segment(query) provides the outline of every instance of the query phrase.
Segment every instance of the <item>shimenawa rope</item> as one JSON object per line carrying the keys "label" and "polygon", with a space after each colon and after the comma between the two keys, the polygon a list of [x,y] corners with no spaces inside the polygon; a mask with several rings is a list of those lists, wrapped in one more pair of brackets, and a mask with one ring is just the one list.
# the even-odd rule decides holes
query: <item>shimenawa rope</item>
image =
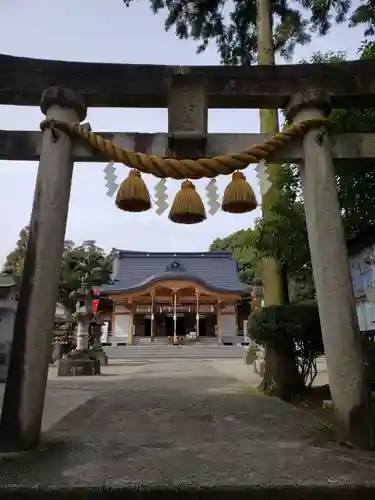
{"label": "shimenawa rope", "polygon": [[191,159],[180,159],[169,157],[153,156],[127,150],[106,139],[92,132],[78,122],[69,123],[48,118],[41,123],[41,129],[49,128],[60,130],[71,135],[76,136],[88,142],[93,149],[108,156],[109,160],[122,163],[143,173],[151,174],[159,178],[188,179],[212,178],[221,175],[228,175],[238,170],[243,170],[250,164],[267,159],[297,136],[301,136],[313,128],[320,127],[327,122],[327,118],[317,117],[307,120],[301,121],[292,125],[284,130],[267,139],[261,144],[256,144],[249,149],[239,153],[223,155],[209,158]]}

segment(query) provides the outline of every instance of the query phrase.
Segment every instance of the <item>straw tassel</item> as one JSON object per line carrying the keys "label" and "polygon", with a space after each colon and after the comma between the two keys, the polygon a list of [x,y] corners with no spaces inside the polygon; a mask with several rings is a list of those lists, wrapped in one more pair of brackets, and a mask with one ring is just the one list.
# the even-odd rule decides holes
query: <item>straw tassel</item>
{"label": "straw tassel", "polygon": [[188,180],[182,182],[180,191],[176,195],[169,214],[169,218],[172,222],[182,224],[194,224],[202,222],[206,219],[205,207],[199,194],[196,192],[194,184]]}
{"label": "straw tassel", "polygon": [[224,193],[222,205],[222,210],[229,213],[241,214],[242,213],[250,212],[257,208],[257,201],[253,189],[247,181],[243,173],[239,171],[233,173],[231,181],[226,188]]}
{"label": "straw tassel", "polygon": [[119,209],[130,212],[141,212],[149,210],[151,207],[150,195],[147,187],[141,176],[140,172],[136,170],[131,170],[128,176],[121,184],[117,192],[116,199],[116,204]]}

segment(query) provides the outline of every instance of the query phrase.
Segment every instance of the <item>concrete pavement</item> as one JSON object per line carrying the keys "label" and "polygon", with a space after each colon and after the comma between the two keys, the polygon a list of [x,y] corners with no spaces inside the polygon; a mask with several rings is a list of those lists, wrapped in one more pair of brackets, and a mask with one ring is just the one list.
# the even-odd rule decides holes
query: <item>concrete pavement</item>
{"label": "concrete pavement", "polygon": [[[373,454],[344,450],[335,444],[315,445],[312,436],[319,426],[318,422],[296,409],[277,400],[249,390],[248,377],[253,377],[251,367],[231,361],[202,362],[189,360],[184,362],[151,363],[139,366],[107,367],[103,376],[66,379],[57,379],[51,369],[48,392],[62,399],[72,391],[77,391],[76,407],[50,428],[44,437],[42,447],[17,459],[0,462],[0,484],[24,486],[91,486],[108,485],[116,488],[138,485],[172,487],[200,486],[311,485],[334,485],[375,484],[375,458]],[[53,400],[47,397],[46,412]]]}
{"label": "concrete pavement", "polygon": [[[109,384],[121,383],[121,380],[134,376],[138,378],[149,378],[149,370],[145,371],[145,367],[148,363],[139,361],[134,363],[110,364],[101,368],[102,374],[96,377],[88,377],[66,378],[57,377],[57,368],[50,365],[42,425],[42,431],[46,432],[63,417],[93,397],[99,392],[107,390]],[[259,385],[261,378],[255,374],[252,365],[247,365],[240,359],[217,359],[204,361],[206,365],[211,367],[223,375],[255,388]],[[180,365],[181,361],[167,362],[153,361],[152,364],[157,363],[158,369],[153,377],[164,376],[169,369],[176,378],[187,372],[175,369]],[[315,384],[319,386],[328,382],[325,364],[320,363],[320,372],[316,380]],[[1,409],[5,384],[1,383],[0,388],[0,407]]]}

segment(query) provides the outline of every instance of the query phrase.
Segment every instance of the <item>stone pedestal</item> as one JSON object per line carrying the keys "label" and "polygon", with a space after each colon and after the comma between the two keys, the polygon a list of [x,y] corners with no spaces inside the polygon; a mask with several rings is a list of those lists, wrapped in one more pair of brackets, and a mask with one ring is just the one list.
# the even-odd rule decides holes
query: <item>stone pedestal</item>
{"label": "stone pedestal", "polygon": [[86,352],[75,351],[64,358],[58,361],[58,367],[57,376],[88,376],[100,374],[100,361],[92,356],[90,353]]}
{"label": "stone pedestal", "polygon": [[93,357],[100,362],[100,365],[107,365],[108,363],[108,357],[105,353],[104,349],[100,346],[99,347],[95,346],[91,349],[90,353],[92,357]]}

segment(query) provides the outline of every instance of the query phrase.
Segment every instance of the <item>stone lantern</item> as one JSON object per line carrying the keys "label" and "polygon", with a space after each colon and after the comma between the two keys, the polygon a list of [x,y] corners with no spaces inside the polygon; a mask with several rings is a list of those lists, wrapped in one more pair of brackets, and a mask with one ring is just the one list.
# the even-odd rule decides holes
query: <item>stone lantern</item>
{"label": "stone lantern", "polygon": [[90,323],[92,316],[92,292],[82,279],[81,287],[70,295],[76,300],[76,311],[73,316],[77,324],[77,344],[76,349],[65,356],[58,362],[58,376],[68,376],[91,375],[95,375],[100,373],[100,361],[92,353],[89,349],[89,337]]}

